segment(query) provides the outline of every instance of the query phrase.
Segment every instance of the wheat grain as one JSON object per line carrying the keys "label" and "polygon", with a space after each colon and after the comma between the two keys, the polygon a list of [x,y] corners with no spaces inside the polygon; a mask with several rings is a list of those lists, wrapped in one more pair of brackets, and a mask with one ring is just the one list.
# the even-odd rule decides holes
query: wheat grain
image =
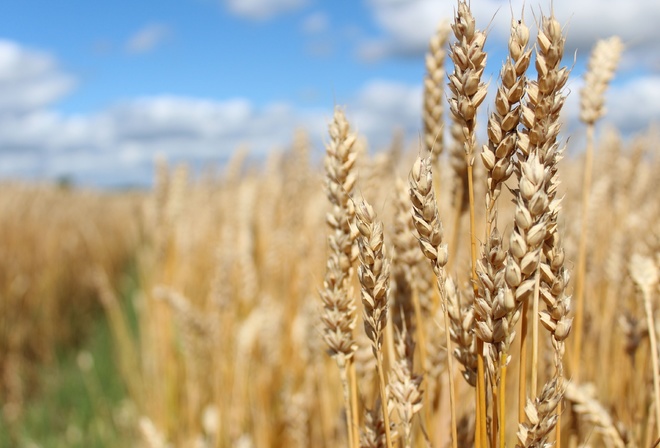
{"label": "wheat grain", "polygon": [[579,418],[595,426],[596,431],[602,435],[605,446],[619,448],[625,448],[626,445],[614,423],[612,418],[603,406],[593,395],[593,386],[588,384],[577,385],[571,382],[566,385],[565,399],[572,404],[572,408],[578,414]]}
{"label": "wheat grain", "polygon": [[587,70],[585,74],[585,87],[581,90],[580,103],[580,119],[587,124],[593,124],[606,113],[604,94],[611,80],[612,80],[624,46],[621,40],[618,36],[614,36],[607,39],[599,40],[592,51]]}
{"label": "wheat grain", "polygon": [[355,306],[350,285],[350,279],[352,271],[352,263],[355,258],[353,243],[355,236],[350,227],[355,213],[354,206],[349,198],[357,177],[352,170],[356,157],[354,149],[355,136],[350,133],[349,126],[341,110],[337,109],[330,129],[331,141],[328,145],[325,165],[327,194],[333,208],[327,216],[326,220],[332,232],[328,239],[332,251],[327,263],[327,272],[321,295],[324,304],[323,321],[325,325],[324,338],[330,349],[331,355],[336,358],[340,366],[344,366],[356,349],[352,334],[356,323]]}
{"label": "wheat grain", "polygon": [[518,432],[519,447],[530,448],[545,448],[551,446],[548,442],[549,435],[557,423],[558,417],[556,410],[564,394],[565,387],[562,380],[558,378],[554,378],[544,385],[542,392],[534,401],[528,400],[525,410],[527,422],[520,424]]}
{"label": "wheat grain", "polygon": [[332,206],[331,212],[327,214],[326,221],[331,230],[328,242],[331,250],[326,267],[326,274],[320,294],[324,307],[321,319],[324,324],[323,337],[339,367],[346,406],[347,428],[350,446],[354,447],[357,443],[356,406],[351,398],[353,393],[349,385],[349,378],[354,367],[351,361],[356,349],[353,333],[356,323],[356,308],[350,283],[353,270],[352,265],[356,257],[356,251],[354,242],[356,235],[351,227],[355,213],[354,205],[350,197],[357,177],[353,169],[357,156],[355,145],[356,137],[350,132],[350,128],[342,110],[337,108],[329,128],[331,140],[327,146],[325,163],[327,196]]}
{"label": "wheat grain", "polygon": [[413,373],[413,358],[415,347],[412,339],[404,326],[403,332],[397,332],[395,345],[396,345],[397,360],[392,367],[392,376],[389,390],[401,423],[401,435],[405,447],[410,448],[412,445],[412,427],[414,415],[422,409],[423,405],[423,395],[420,387],[422,380],[422,376]]}
{"label": "wheat grain", "polygon": [[446,55],[446,47],[450,30],[449,24],[443,21],[439,25],[435,34],[430,40],[428,53],[426,57],[426,74],[424,80],[424,103],[422,113],[424,132],[424,145],[434,164],[436,164],[438,159],[444,151],[444,122],[443,118],[444,100],[444,86],[445,71],[444,66]]}
{"label": "wheat grain", "polygon": [[487,170],[486,214],[487,224],[487,239],[494,223],[496,225],[497,213],[495,205],[500,194],[503,183],[510,177],[514,169],[514,164],[512,158],[516,150],[517,130],[520,121],[521,101],[523,97],[526,80],[525,73],[529,65],[531,57],[531,49],[527,48],[529,36],[529,31],[523,21],[512,20],[509,42],[509,54],[500,72],[500,84],[497,91],[495,101],[495,107],[489,118],[488,125],[488,144],[483,146],[481,157],[483,163]]}
{"label": "wheat grain", "polygon": [[[443,240],[443,233],[442,224],[439,218],[437,205],[433,188],[432,175],[430,159],[417,157],[409,176],[410,188],[409,192],[413,210],[413,223],[419,236],[419,244],[423,254],[430,261],[437,278],[437,283],[441,298],[444,316],[446,343],[447,350],[451,352],[451,344],[448,330],[450,326],[448,297],[446,291],[446,281],[445,266],[447,262],[447,247]],[[452,371],[452,356],[447,356],[449,380],[451,415],[452,446],[456,448],[457,439],[456,430],[455,392]]]}
{"label": "wheat grain", "polygon": [[387,388],[388,381],[384,373],[382,344],[384,331],[387,321],[389,282],[389,262],[385,257],[384,252],[383,229],[382,222],[376,221],[376,215],[371,205],[363,201],[356,208],[356,226],[360,233],[358,241],[360,265],[358,271],[358,275],[361,286],[361,293],[363,308],[363,318],[365,331],[371,342],[372,351],[377,363],[381,398],[383,419],[387,446],[391,448],[392,444],[390,430]]}

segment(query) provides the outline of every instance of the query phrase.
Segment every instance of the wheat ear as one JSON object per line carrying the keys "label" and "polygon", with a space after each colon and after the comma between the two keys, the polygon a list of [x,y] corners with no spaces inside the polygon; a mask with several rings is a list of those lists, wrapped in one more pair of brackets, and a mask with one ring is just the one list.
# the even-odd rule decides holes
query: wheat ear
{"label": "wheat ear", "polygon": [[[510,345],[510,337],[513,330],[508,327],[509,320],[505,317],[515,309],[515,303],[504,279],[504,271],[506,254],[501,247],[502,242],[497,229],[497,202],[503,185],[514,171],[514,156],[516,151],[522,99],[525,91],[526,73],[530,63],[531,51],[528,47],[529,31],[523,20],[512,20],[508,45],[509,54],[500,72],[500,81],[495,100],[495,107],[489,118],[488,125],[488,144],[483,146],[481,158],[486,170],[486,245],[483,256],[477,266],[479,285],[475,306],[477,325],[482,327],[480,338],[491,343],[491,358],[487,364],[494,401],[491,435],[491,445],[496,445],[494,440],[498,431],[498,417],[504,420],[505,398],[505,384],[500,382],[501,372],[508,365],[506,348]],[[505,438],[504,424],[500,432],[500,445],[504,446]]]}
{"label": "wheat ear", "polygon": [[660,365],[658,359],[658,350],[652,305],[652,298],[653,294],[657,289],[659,278],[658,268],[653,259],[635,254],[632,258],[630,264],[630,275],[642,294],[647,321],[649,335],[653,373],[654,395],[656,418],[656,438],[660,438]]}
{"label": "wheat ear", "polygon": [[545,214],[549,201],[545,190],[545,169],[536,154],[532,154],[529,159],[520,165],[520,176],[519,187],[514,192],[516,208],[514,218],[514,224],[510,238],[509,249],[505,274],[505,280],[512,293],[515,303],[513,310],[509,312],[507,317],[510,323],[509,328],[513,328],[520,317],[522,318],[520,357],[521,361],[518,384],[519,388],[519,422],[523,421],[525,412],[526,394],[526,376],[525,365],[527,345],[527,329],[526,310],[528,302],[537,288],[537,271],[540,261],[542,245],[546,235],[547,216]]}
{"label": "wheat ear", "polygon": [[572,404],[572,408],[580,418],[594,425],[596,429],[606,441],[606,445],[616,448],[626,448],[626,444],[623,439],[611,417],[603,405],[598,400],[593,397],[593,392],[589,384],[577,385],[571,381],[566,387],[565,396],[566,400]]}
{"label": "wheat ear", "polygon": [[414,415],[422,409],[423,405],[423,395],[421,389],[422,376],[413,373],[413,358],[415,347],[414,341],[407,331],[405,325],[402,331],[397,331],[395,346],[397,358],[392,368],[393,377],[390,386],[390,392],[394,402],[401,424],[403,431],[403,445],[407,448],[412,448],[412,424]]}
{"label": "wheat ear", "polygon": [[323,338],[328,346],[330,355],[335,359],[340,371],[346,409],[347,425],[350,446],[357,447],[358,441],[356,418],[356,408],[352,403],[349,379],[353,356],[357,347],[353,335],[356,322],[356,308],[350,284],[353,270],[352,266],[355,259],[354,240],[356,236],[350,227],[356,213],[350,197],[356,180],[354,166],[357,155],[355,148],[356,136],[350,132],[349,125],[342,110],[337,108],[329,128],[331,140],[326,148],[325,168],[326,176],[326,192],[332,208],[325,218],[331,231],[328,241],[330,252],[326,267],[326,274],[320,294],[324,307],[321,318],[324,325]]}
{"label": "wheat ear", "polygon": [[443,21],[438,27],[436,32],[429,42],[429,47],[426,59],[426,74],[424,80],[424,103],[422,113],[424,132],[424,143],[425,149],[435,165],[444,150],[444,125],[443,114],[445,97],[443,88],[445,77],[444,65],[446,57],[446,47],[450,30],[447,22]]}
{"label": "wheat ear", "polygon": [[558,416],[556,410],[564,394],[565,386],[560,378],[555,377],[544,386],[541,393],[534,401],[528,400],[525,410],[527,421],[519,425],[518,438],[520,443],[516,447],[523,448],[544,448],[552,445],[547,442],[550,434],[557,424]]}
{"label": "wheat ear", "polygon": [[[562,90],[568,79],[568,69],[560,67],[564,49],[565,38],[562,33],[562,29],[555,16],[542,16],[537,37],[536,61],[537,79],[528,83],[526,93],[526,100],[523,104],[521,118],[524,128],[518,135],[519,166],[532,157],[536,158],[547,172],[543,176],[549,179],[555,176],[557,169],[557,163],[561,157],[561,150],[557,144],[557,138],[560,128],[559,115],[565,100]],[[539,253],[535,271],[531,274],[535,280],[532,297],[532,354],[531,387],[532,396],[536,395],[538,376],[539,309],[540,295],[540,276],[538,270],[541,261]],[[519,384],[519,420],[523,418],[526,390],[527,338],[528,319],[527,306],[523,305],[522,313]],[[539,216],[544,216],[543,228],[539,229],[545,239],[549,232],[556,224],[556,211],[548,208],[556,194],[556,183],[546,182],[544,186],[545,206],[544,210],[538,210]]]}
{"label": "wheat ear", "polygon": [[[416,338],[416,347],[424,374],[422,377],[425,384],[427,393],[423,397],[424,422],[429,439],[433,440],[435,427],[432,423],[432,415],[434,410],[433,401],[435,389],[434,380],[438,377],[431,374],[430,361],[427,357],[427,349],[430,349],[431,359],[440,352],[443,356],[445,352],[432,345],[427,335],[425,324],[430,321],[433,326],[428,334],[433,336],[435,328],[435,323],[429,320],[425,321],[420,298],[425,292],[424,281],[428,281],[422,272],[428,270],[425,258],[420,251],[414,234],[415,230],[411,214],[411,207],[408,192],[408,188],[403,180],[397,179],[396,187],[397,191],[393,241],[394,245],[394,253],[392,267],[392,275],[394,284],[393,307],[393,322],[396,329],[401,332],[412,335]],[[427,302],[425,312],[430,313],[436,312]],[[440,363],[444,365],[444,360]],[[394,318],[401,315],[398,319]]]}
{"label": "wheat ear", "polygon": [[509,42],[509,54],[500,72],[500,84],[497,91],[495,101],[495,107],[489,118],[488,125],[488,144],[484,145],[481,155],[482,161],[487,170],[486,216],[487,220],[486,238],[488,238],[491,230],[496,221],[497,215],[496,202],[500,195],[502,186],[514,171],[514,164],[512,158],[516,151],[517,129],[520,122],[521,102],[525,89],[526,78],[525,74],[529,66],[531,57],[531,49],[528,48],[529,30],[522,20],[512,20]]}
{"label": "wheat ear", "polygon": [[[452,27],[456,41],[451,47],[451,58],[454,63],[454,71],[449,77],[449,85],[452,95],[450,99],[450,109],[457,123],[461,125],[465,141],[464,149],[467,168],[467,175],[470,222],[472,282],[476,292],[477,272],[476,274],[477,252],[474,207],[473,169],[476,144],[476,113],[479,106],[484,100],[487,93],[487,85],[481,79],[486,63],[486,54],[483,48],[486,40],[486,33],[476,29],[476,24],[468,3],[460,0],[455,18]],[[476,393],[477,397],[476,442],[477,448],[486,443],[486,393],[483,352],[483,341],[477,338],[478,371]]]}
{"label": "wheat ear", "polygon": [[590,197],[593,169],[593,154],[595,122],[605,114],[604,95],[608,85],[614,75],[623,47],[621,40],[615,36],[605,40],[598,41],[592,52],[588,65],[588,70],[585,76],[585,88],[581,91],[580,118],[587,126],[587,141],[583,174],[582,197],[582,211],[580,237],[578,245],[577,270],[575,293],[577,307],[575,319],[576,323],[575,345],[572,362],[574,379],[579,381],[582,332],[582,327],[584,308],[584,293],[586,281],[586,273],[588,206]]}
{"label": "wheat ear", "polygon": [[[450,325],[446,287],[446,278],[445,267],[447,263],[447,246],[443,242],[443,231],[442,224],[439,218],[438,209],[433,188],[431,165],[430,158],[422,158],[418,157],[414,164],[409,177],[410,188],[409,192],[411,199],[413,211],[413,222],[419,237],[419,244],[423,254],[429,259],[437,278],[437,283],[441,298],[444,315],[447,351],[451,354]],[[457,448],[457,430],[455,389],[452,356],[447,356],[450,396],[452,447]]]}
{"label": "wheat ear", "polygon": [[383,352],[382,347],[384,331],[387,323],[387,318],[389,283],[389,263],[384,254],[383,227],[382,222],[376,220],[376,215],[371,205],[364,201],[356,207],[356,225],[360,233],[358,240],[360,265],[358,271],[358,275],[361,286],[361,293],[363,308],[363,318],[365,331],[372,344],[372,350],[377,362],[382,409],[382,413],[387,447],[392,448],[392,438],[390,432],[387,387],[387,382],[383,367]]}

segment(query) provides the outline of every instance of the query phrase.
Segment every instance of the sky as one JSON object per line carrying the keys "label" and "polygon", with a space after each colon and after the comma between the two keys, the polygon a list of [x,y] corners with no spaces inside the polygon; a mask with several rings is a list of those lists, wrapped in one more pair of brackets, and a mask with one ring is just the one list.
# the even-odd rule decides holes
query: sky
{"label": "sky", "polygon": [[[222,164],[238,147],[247,147],[255,159],[265,158],[270,151],[289,148],[297,129],[306,130],[317,153],[321,155],[334,105],[343,105],[353,127],[367,138],[371,152],[387,146],[395,131],[404,130],[409,141],[419,140],[425,55],[429,40],[442,20],[450,20],[457,3],[445,0],[119,0],[93,3],[87,0],[1,0],[0,5],[0,178],[53,180],[65,177],[79,184],[107,187],[150,184],[155,157],[163,157],[173,163],[184,161],[195,167]],[[590,50],[598,39],[618,34],[627,45],[618,74],[607,96],[608,113],[604,120],[631,137],[660,120],[660,2],[636,0],[554,0],[552,7],[568,37],[564,64],[573,68],[565,111],[565,139],[584,132],[577,120],[582,77]],[[495,88],[507,41],[512,9],[518,18],[523,8],[523,1],[471,0],[478,28],[488,29],[486,81]],[[524,5],[525,20],[534,33],[536,19],[551,9],[550,1]]]}

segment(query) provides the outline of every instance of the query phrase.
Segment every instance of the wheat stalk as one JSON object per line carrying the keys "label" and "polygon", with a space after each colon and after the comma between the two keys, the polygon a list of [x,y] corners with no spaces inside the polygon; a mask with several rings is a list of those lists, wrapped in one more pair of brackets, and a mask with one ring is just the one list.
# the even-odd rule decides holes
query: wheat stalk
{"label": "wheat stalk", "polygon": [[618,36],[613,36],[607,39],[602,39],[597,42],[592,51],[584,77],[585,85],[580,94],[580,118],[586,125],[592,125],[606,114],[605,101],[605,93],[610,83],[614,76],[624,46],[621,40]]}
{"label": "wheat stalk", "polygon": [[[515,302],[504,280],[506,254],[501,247],[502,242],[497,229],[497,202],[503,185],[514,171],[514,156],[516,151],[522,101],[525,89],[526,78],[525,74],[531,60],[531,49],[528,49],[529,31],[523,20],[512,20],[508,45],[509,53],[500,73],[500,81],[495,100],[495,107],[489,118],[488,125],[488,144],[483,145],[481,158],[486,170],[486,245],[484,249],[484,255],[477,265],[477,274],[479,279],[475,307],[477,321],[478,335],[483,341],[491,344],[491,358],[487,363],[494,402],[500,401],[493,408],[493,414],[491,434],[493,446],[498,432],[498,417],[504,419],[505,400],[505,384],[500,382],[501,371],[506,369],[508,356],[506,350],[512,341],[513,331],[506,316],[515,310]],[[504,445],[505,438],[504,427],[500,432],[500,444]]]}
{"label": "wheat stalk", "polygon": [[557,408],[564,394],[565,387],[561,379],[556,377],[545,384],[540,394],[534,401],[528,400],[525,409],[525,413],[527,421],[519,425],[518,436],[519,443],[516,447],[527,448],[544,448],[551,446],[548,442],[548,438],[558,421]]}
{"label": "wheat stalk", "polygon": [[525,363],[527,323],[526,317],[526,307],[529,300],[535,293],[538,277],[536,273],[539,265],[542,246],[546,233],[547,217],[545,213],[549,201],[545,189],[545,169],[536,154],[532,154],[529,159],[520,165],[520,179],[518,189],[514,190],[516,208],[514,218],[514,224],[510,238],[509,249],[505,274],[505,280],[511,291],[515,301],[515,308],[507,316],[510,322],[509,328],[513,328],[518,319],[522,316],[521,341],[521,362],[519,378],[519,422],[524,416],[524,411],[526,392],[526,380]]}
{"label": "wheat stalk", "polygon": [[613,421],[612,418],[600,402],[593,396],[593,392],[590,384],[577,385],[571,381],[566,385],[565,397],[572,405],[572,409],[577,413],[579,417],[594,425],[597,431],[602,434],[605,443],[607,447],[622,448],[626,448],[626,444],[622,438]]}
{"label": "wheat stalk", "polygon": [[377,363],[384,426],[387,446],[391,448],[392,444],[389,419],[387,387],[387,380],[384,373],[383,364],[383,336],[387,321],[389,282],[389,263],[384,254],[383,229],[382,222],[376,220],[376,216],[372,206],[363,200],[356,208],[356,226],[360,233],[358,240],[360,265],[358,271],[358,275],[361,286],[361,293],[363,308],[363,318],[365,331],[371,342],[372,351]]}
{"label": "wheat stalk", "polygon": [[487,239],[497,218],[496,202],[500,195],[502,186],[511,175],[514,169],[513,157],[516,150],[518,134],[517,129],[520,122],[521,103],[525,89],[526,78],[525,74],[529,65],[531,57],[531,49],[527,48],[529,37],[529,30],[522,20],[512,20],[509,42],[509,54],[500,72],[500,84],[497,91],[495,101],[495,107],[489,118],[488,125],[488,144],[483,145],[481,158],[487,172],[486,215],[487,222],[486,229]]}
{"label": "wheat stalk", "polygon": [[426,151],[432,157],[432,161],[435,165],[444,150],[444,125],[443,114],[445,97],[444,92],[445,71],[444,66],[446,55],[446,47],[450,30],[447,22],[443,21],[438,27],[436,32],[430,41],[426,62],[426,74],[424,80],[424,101],[422,113],[424,132],[424,143]]}
{"label": "wheat stalk", "polygon": [[[550,207],[556,195],[557,182],[553,181],[556,177],[557,163],[561,158],[561,150],[556,141],[560,129],[559,114],[565,100],[562,90],[568,79],[569,70],[560,67],[565,39],[560,25],[553,15],[549,16],[543,15],[541,20],[537,37],[536,63],[537,79],[528,83],[526,91],[526,100],[522,105],[521,120],[524,127],[518,136],[518,164],[517,168],[520,186],[518,193],[522,192],[522,166],[532,158],[541,165],[543,173],[543,200],[535,205],[543,205],[542,209],[535,210],[535,217],[532,223],[537,236],[541,237],[543,241],[556,225],[556,214],[558,210]],[[542,261],[540,251],[534,260],[535,270],[526,275],[533,277],[532,310],[532,359],[531,388],[532,394],[536,395],[538,376],[538,361],[540,276],[538,270]],[[528,314],[525,300],[522,310],[522,318],[519,383],[519,418],[522,422],[526,392],[526,375]]]}
{"label": "wheat stalk", "polygon": [[324,307],[321,318],[324,325],[323,338],[328,346],[330,354],[335,360],[339,368],[344,392],[344,398],[347,411],[347,428],[350,446],[357,446],[356,410],[351,399],[351,389],[349,385],[349,379],[353,356],[357,347],[353,335],[356,322],[356,308],[350,283],[352,275],[352,264],[356,257],[354,246],[355,235],[351,228],[351,223],[354,219],[355,209],[350,197],[356,180],[356,174],[353,169],[357,154],[355,150],[356,136],[350,132],[350,128],[342,110],[337,108],[329,128],[331,140],[326,149],[325,169],[326,173],[326,192],[332,207],[331,212],[327,214],[326,221],[331,231],[328,241],[330,252],[326,267],[326,274],[320,294]]}
{"label": "wheat stalk", "polygon": [[415,347],[414,343],[405,326],[402,332],[397,331],[395,346],[397,355],[396,361],[392,367],[392,378],[389,386],[389,390],[401,422],[403,443],[406,448],[412,448],[412,442],[413,416],[423,408],[423,395],[421,389],[422,376],[413,373],[413,358]]}
{"label": "wheat stalk", "polygon": [[608,85],[612,78],[622,51],[623,45],[620,39],[615,36],[609,39],[598,41],[592,53],[585,76],[585,88],[581,91],[580,118],[587,126],[587,141],[583,176],[582,195],[582,206],[581,227],[577,261],[577,274],[575,290],[577,309],[575,318],[576,322],[575,347],[573,354],[574,378],[579,381],[583,317],[584,309],[584,292],[586,281],[587,231],[588,216],[587,212],[589,204],[593,171],[593,146],[595,122],[605,114],[604,95]]}
{"label": "wheat stalk", "polygon": [[[413,222],[419,237],[419,244],[423,254],[429,259],[437,278],[437,283],[441,298],[444,315],[445,330],[447,351],[451,352],[449,308],[446,290],[446,278],[445,267],[447,263],[447,248],[443,241],[443,229],[438,213],[438,209],[433,188],[431,165],[430,159],[418,157],[415,162],[409,176],[410,188],[409,192],[413,210]],[[455,385],[454,386],[452,356],[447,356],[450,396],[452,447],[457,448],[457,431]]]}
{"label": "wheat stalk", "polygon": [[[477,276],[476,271],[477,255],[474,207],[473,175],[474,153],[476,146],[476,113],[479,106],[484,100],[487,93],[487,85],[481,79],[486,63],[486,54],[483,48],[486,41],[486,33],[476,29],[475,20],[471,13],[469,4],[464,1],[460,0],[452,27],[456,40],[451,47],[451,58],[454,63],[454,71],[449,77],[449,86],[452,94],[449,101],[452,114],[457,123],[461,125],[464,138],[464,148],[467,171],[468,195],[470,210],[471,263],[472,271],[472,280],[476,296],[476,286]],[[486,393],[483,352],[483,341],[477,339],[478,372],[476,390],[477,399],[476,440],[477,448],[486,443]]]}
{"label": "wheat stalk", "polygon": [[652,299],[653,294],[657,289],[659,278],[658,268],[655,262],[652,258],[635,254],[631,259],[629,268],[631,277],[641,292],[643,297],[644,308],[646,313],[650,344],[653,373],[654,398],[656,417],[656,438],[660,438],[660,364],[658,358],[658,350],[656,332],[654,322]]}

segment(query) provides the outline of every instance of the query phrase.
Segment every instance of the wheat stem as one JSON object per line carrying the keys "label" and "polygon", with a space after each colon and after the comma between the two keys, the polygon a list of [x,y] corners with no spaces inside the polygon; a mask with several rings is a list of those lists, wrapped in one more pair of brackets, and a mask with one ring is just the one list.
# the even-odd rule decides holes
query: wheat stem
{"label": "wheat stem", "polygon": [[[425,371],[427,366],[426,339],[422,325],[423,321],[420,301],[416,285],[413,294],[413,304],[415,315],[417,339],[417,345],[419,348],[420,364]],[[425,425],[429,434],[430,439],[433,440],[434,427],[432,424],[432,397],[428,394],[424,394],[426,395],[424,415]],[[428,377],[425,372],[424,379],[427,385],[429,384]]]}
{"label": "wheat stem", "polygon": [[440,294],[444,316],[450,396],[452,444],[453,448],[457,448],[457,431],[456,404],[451,342],[451,324],[449,316],[449,304],[445,284],[447,280],[445,270],[447,263],[447,246],[443,242],[443,227],[438,215],[438,210],[433,187],[433,176],[429,157],[423,159],[419,157],[414,164],[409,176],[410,188],[409,192],[413,208],[413,223],[419,236],[419,245],[426,258],[430,261],[437,279],[437,284]]}
{"label": "wheat stem", "polygon": [[386,389],[386,382],[383,370],[382,352],[380,350],[376,356],[379,381],[379,386],[381,398],[381,402],[384,426],[385,428],[386,442],[387,448],[392,448],[392,438],[391,433],[388,406],[388,401]]}
{"label": "wheat stem", "polygon": [[575,322],[576,326],[575,331],[573,356],[571,361],[572,373],[573,379],[578,382],[580,377],[580,364],[583,330],[584,308],[584,292],[586,281],[586,270],[588,213],[587,213],[590,195],[593,166],[594,123],[587,124],[587,141],[583,174],[582,199],[582,210],[579,245],[578,250],[578,260],[575,295],[575,299],[577,303],[575,318]]}
{"label": "wheat stem", "polygon": [[[477,336],[477,383],[476,390],[477,408],[476,429],[479,433],[477,440],[487,444],[487,432],[486,428],[487,418],[486,393],[484,359],[483,353],[484,349],[484,343],[482,339]],[[477,259],[476,229],[475,218],[474,192],[473,179],[473,164],[471,158],[474,149],[466,151],[467,163],[468,188],[469,204],[470,228],[471,252],[471,279],[475,297],[478,295],[477,287],[477,273],[476,269]]]}
{"label": "wheat stem", "polygon": [[660,385],[659,366],[657,346],[655,326],[652,307],[650,288],[644,290],[643,293],[644,303],[649,334],[653,372],[654,396],[656,419],[656,437],[660,437]]}
{"label": "wheat stem", "polygon": [[353,416],[350,395],[351,397],[349,377],[350,361],[339,367],[342,386],[344,403],[346,411],[345,413],[347,434],[349,445],[352,448],[358,447],[354,438],[353,425]]}
{"label": "wheat stem", "polygon": [[352,438],[356,447],[359,447],[359,426],[360,428],[358,409],[358,390],[356,370],[354,359],[351,358],[348,365],[349,367],[350,393],[351,391],[350,404],[352,420],[351,425],[349,429],[352,433]]}
{"label": "wheat stem", "polygon": [[538,267],[535,276],[535,283],[532,310],[532,356],[531,377],[530,392],[531,396],[536,396],[537,392],[538,376],[538,356],[539,334],[539,305],[540,283],[540,273]]}
{"label": "wheat stem", "polygon": [[527,352],[528,314],[527,310],[528,306],[527,299],[522,302],[521,331],[521,338],[519,354],[520,363],[519,365],[518,388],[518,421],[521,425],[525,420],[526,390],[526,376]]}
{"label": "wheat stem", "polygon": [[448,303],[444,284],[440,285],[442,280],[438,279],[438,284],[443,302],[445,327],[445,341],[448,353],[447,358],[448,367],[449,387],[450,398],[451,420],[452,448],[458,448],[456,406],[455,387],[455,383],[453,375],[453,357],[451,353],[451,339],[449,330],[451,326],[448,309]]}
{"label": "wheat stem", "polygon": [[557,448],[561,448],[561,425],[562,405],[562,401],[560,401],[557,406],[557,419],[555,435],[555,447]]}
{"label": "wheat stem", "polygon": [[499,409],[500,414],[502,417],[502,421],[500,425],[500,435],[499,433],[500,448],[504,448],[506,440],[506,427],[505,423],[504,418],[506,411],[506,389],[507,367],[507,350],[505,350],[501,353],[500,360],[500,367],[501,371],[500,378]]}

